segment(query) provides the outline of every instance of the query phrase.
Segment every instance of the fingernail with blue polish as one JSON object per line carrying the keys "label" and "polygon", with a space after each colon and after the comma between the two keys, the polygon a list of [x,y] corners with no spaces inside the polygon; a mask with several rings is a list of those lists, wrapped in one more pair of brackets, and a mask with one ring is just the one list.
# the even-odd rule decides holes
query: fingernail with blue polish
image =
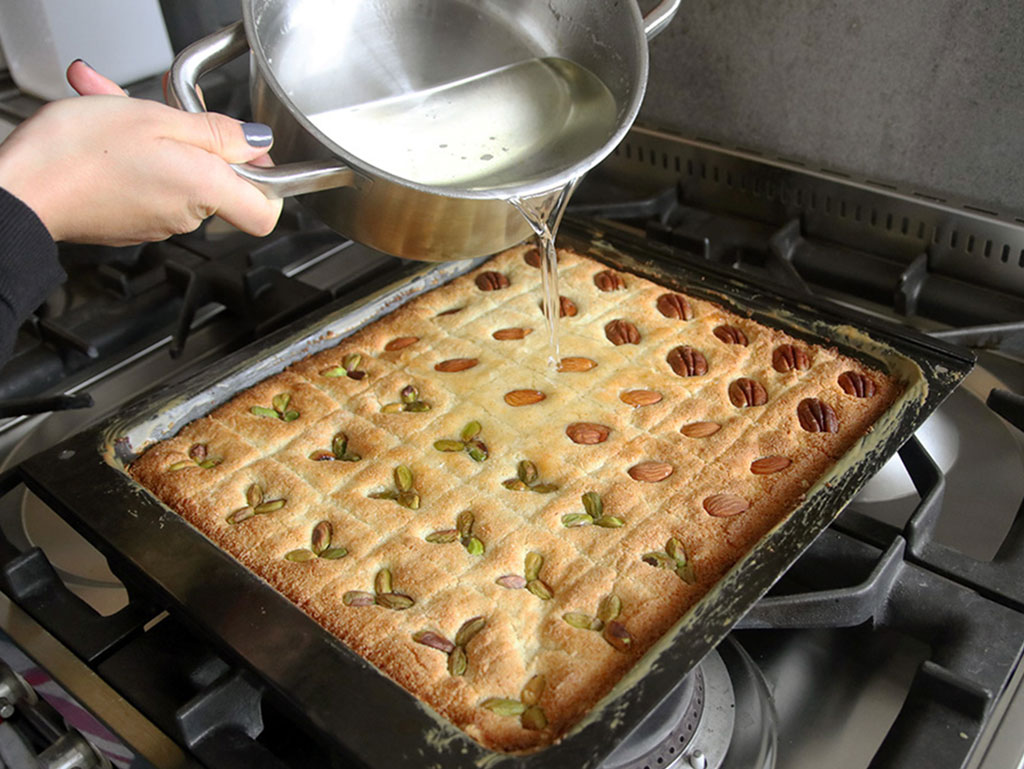
{"label": "fingernail with blue polish", "polygon": [[247,122],[242,124],[243,133],[248,144],[252,146],[261,148],[268,147],[272,144],[273,138],[271,128],[266,124],[254,122]]}

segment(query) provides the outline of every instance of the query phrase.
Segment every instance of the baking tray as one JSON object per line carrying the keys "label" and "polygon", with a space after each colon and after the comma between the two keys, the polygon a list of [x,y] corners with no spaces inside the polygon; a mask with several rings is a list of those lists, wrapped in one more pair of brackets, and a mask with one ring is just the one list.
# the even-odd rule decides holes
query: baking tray
{"label": "baking tray", "polygon": [[622,233],[603,233],[589,223],[566,221],[559,242],[619,269],[646,277],[668,287],[716,303],[809,342],[831,346],[904,378],[907,389],[875,425],[808,493],[806,500],[784,521],[763,537],[725,576],[560,743],[525,756],[509,756],[483,748],[344,646],[303,612],[148,493],[125,473],[124,468],[145,446],[169,436],[248,387],[308,355],[333,344],[414,297],[478,266],[483,260],[406,268],[396,282],[354,305],[327,309],[244,349],[195,376],[144,395],[115,416],[22,463],[24,482],[109,558],[141,582],[160,603],[211,638],[223,654],[256,672],[283,705],[331,748],[365,766],[464,769],[482,767],[596,767],[733,626],[831,522],[862,486],[952,391],[973,366],[973,355],[962,349],[778,287],[756,286],[740,275]]}

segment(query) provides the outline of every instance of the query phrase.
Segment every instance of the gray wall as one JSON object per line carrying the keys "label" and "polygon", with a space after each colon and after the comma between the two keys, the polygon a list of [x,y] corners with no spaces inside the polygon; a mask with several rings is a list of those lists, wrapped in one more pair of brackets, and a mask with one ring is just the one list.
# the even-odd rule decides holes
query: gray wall
{"label": "gray wall", "polygon": [[1024,1],[1008,0],[686,0],[674,23],[651,45],[652,67],[649,89],[640,120],[646,124],[674,128],[684,135],[749,148],[917,191],[945,196],[1024,217]]}

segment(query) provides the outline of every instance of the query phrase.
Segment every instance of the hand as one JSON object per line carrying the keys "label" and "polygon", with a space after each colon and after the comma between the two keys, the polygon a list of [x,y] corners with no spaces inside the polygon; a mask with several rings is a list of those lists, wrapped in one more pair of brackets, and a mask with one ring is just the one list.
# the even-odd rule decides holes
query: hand
{"label": "hand", "polygon": [[17,128],[0,147],[0,185],[31,207],[56,239],[107,245],[122,245],[159,240],[196,229],[204,219],[215,214],[254,236],[269,234],[281,213],[281,200],[268,200],[261,191],[236,175],[229,164],[255,161],[268,164],[269,129],[259,124],[246,124],[216,113],[191,114],[154,102],[130,98],[116,85],[78,60],[68,68],[68,81],[83,97],[54,101]]}

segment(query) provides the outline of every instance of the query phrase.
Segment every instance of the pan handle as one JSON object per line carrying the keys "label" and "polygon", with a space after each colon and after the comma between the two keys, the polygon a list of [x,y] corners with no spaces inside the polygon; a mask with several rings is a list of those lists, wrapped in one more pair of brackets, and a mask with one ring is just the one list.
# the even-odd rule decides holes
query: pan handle
{"label": "pan handle", "polygon": [[[168,99],[174,106],[192,113],[203,113],[205,109],[196,92],[196,85],[201,75],[226,63],[249,51],[249,46],[242,22],[237,22],[192,44],[179,53],[172,65],[169,78]],[[262,167],[246,163],[231,166],[237,173],[272,198],[281,198],[328,189],[354,185],[356,175],[351,168],[335,160],[316,160],[271,167]]]}
{"label": "pan handle", "polygon": [[662,32],[675,16],[681,4],[682,0],[662,0],[662,2],[644,17],[644,31],[646,36],[649,41]]}

